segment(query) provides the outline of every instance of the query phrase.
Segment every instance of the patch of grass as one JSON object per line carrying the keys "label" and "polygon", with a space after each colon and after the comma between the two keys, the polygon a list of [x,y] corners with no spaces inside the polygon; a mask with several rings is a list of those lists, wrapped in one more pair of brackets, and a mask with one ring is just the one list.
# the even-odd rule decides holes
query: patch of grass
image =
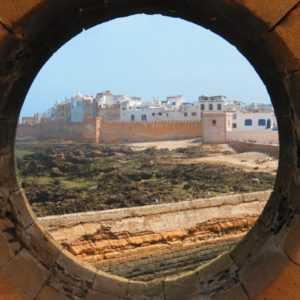
{"label": "patch of grass", "polygon": [[83,179],[71,180],[65,179],[61,179],[60,182],[62,184],[63,188],[68,189],[83,189],[92,187],[94,184],[95,186],[95,182],[88,180]]}
{"label": "patch of grass", "polygon": [[53,179],[49,176],[39,176],[35,177],[33,176],[23,177],[23,179],[22,181],[28,184],[34,184],[32,183],[39,185],[48,185],[52,183]]}
{"label": "patch of grass", "polygon": [[18,149],[18,147],[15,151],[15,155],[17,159],[23,159],[26,155],[30,155],[33,154],[33,151],[25,149]]}

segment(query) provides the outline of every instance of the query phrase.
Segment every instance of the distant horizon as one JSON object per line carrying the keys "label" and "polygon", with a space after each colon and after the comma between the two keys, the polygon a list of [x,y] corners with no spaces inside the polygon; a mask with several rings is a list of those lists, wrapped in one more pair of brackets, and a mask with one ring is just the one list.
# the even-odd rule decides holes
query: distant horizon
{"label": "distant horizon", "polygon": [[36,78],[26,98],[25,103],[21,112],[21,116],[27,116],[37,112],[41,113],[46,111],[57,102],[62,101],[75,95],[79,90],[82,94],[91,96],[106,90],[111,90],[113,94],[120,94],[140,97],[147,102],[155,98],[163,99],[173,95],[183,95],[187,102],[194,102],[202,95],[224,95],[230,100],[236,100],[246,103],[270,103],[270,98],[263,83],[249,62],[240,54],[236,48],[217,35],[195,24],[179,19],[156,15],[150,16],[141,14],[128,17],[120,18],[101,24],[81,33],[67,43],[55,53],[43,67]]}

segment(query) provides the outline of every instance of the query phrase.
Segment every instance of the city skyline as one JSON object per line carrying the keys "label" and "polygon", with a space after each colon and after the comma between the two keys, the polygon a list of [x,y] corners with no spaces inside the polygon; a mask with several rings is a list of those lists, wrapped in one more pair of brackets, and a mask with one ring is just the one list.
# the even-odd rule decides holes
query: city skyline
{"label": "city skyline", "polygon": [[42,112],[58,101],[70,97],[80,91],[84,94],[93,95],[102,90],[111,90],[116,94],[122,94],[141,97],[146,100],[150,100],[154,97],[164,98],[171,95],[183,94],[188,102],[195,100],[201,95],[224,95],[233,100],[239,100],[245,102],[269,103],[269,97],[264,85],[248,61],[232,46],[221,38],[197,25],[182,20],[159,16],[136,15],[131,17],[121,18],[95,27],[80,34],[56,52],[40,72],[26,98],[21,115],[29,115],[35,112]]}

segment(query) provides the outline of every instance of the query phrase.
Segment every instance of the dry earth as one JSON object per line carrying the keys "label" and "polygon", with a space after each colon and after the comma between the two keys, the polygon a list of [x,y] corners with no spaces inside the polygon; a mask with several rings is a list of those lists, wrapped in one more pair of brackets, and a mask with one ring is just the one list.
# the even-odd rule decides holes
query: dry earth
{"label": "dry earth", "polygon": [[179,141],[125,145],[64,144],[19,144],[17,150],[17,156],[19,179],[25,190],[35,212],[39,216],[73,213],[88,211],[177,202],[199,198],[208,198],[220,195],[267,190],[273,188],[276,161],[266,155],[255,153],[236,154],[228,145],[201,145],[198,140]]}

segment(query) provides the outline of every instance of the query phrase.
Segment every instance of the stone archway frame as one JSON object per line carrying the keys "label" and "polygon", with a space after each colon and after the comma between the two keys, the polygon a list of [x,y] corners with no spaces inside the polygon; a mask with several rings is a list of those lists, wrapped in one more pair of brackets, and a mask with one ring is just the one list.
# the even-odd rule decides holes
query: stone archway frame
{"label": "stone archway frame", "polygon": [[[300,293],[300,242],[297,238],[300,231],[300,165],[299,160],[300,108],[300,5],[298,0],[148,0],[2,0],[0,4],[0,207],[0,299],[89,299],[154,299],[158,300],[203,299],[296,299]],[[84,29],[116,17],[131,15],[136,13],[161,14],[185,19],[203,26],[222,36],[235,46],[249,60],[263,80],[270,94],[278,120],[281,146],[279,167],[275,187],[270,200],[256,225],[239,245],[230,253],[216,260],[207,266],[181,276],[146,283],[128,280],[100,272],[78,263],[58,246],[36,222],[23,192],[17,185],[14,158],[14,143],[17,118],[26,94],[36,74],[51,55],[63,44]]]}

